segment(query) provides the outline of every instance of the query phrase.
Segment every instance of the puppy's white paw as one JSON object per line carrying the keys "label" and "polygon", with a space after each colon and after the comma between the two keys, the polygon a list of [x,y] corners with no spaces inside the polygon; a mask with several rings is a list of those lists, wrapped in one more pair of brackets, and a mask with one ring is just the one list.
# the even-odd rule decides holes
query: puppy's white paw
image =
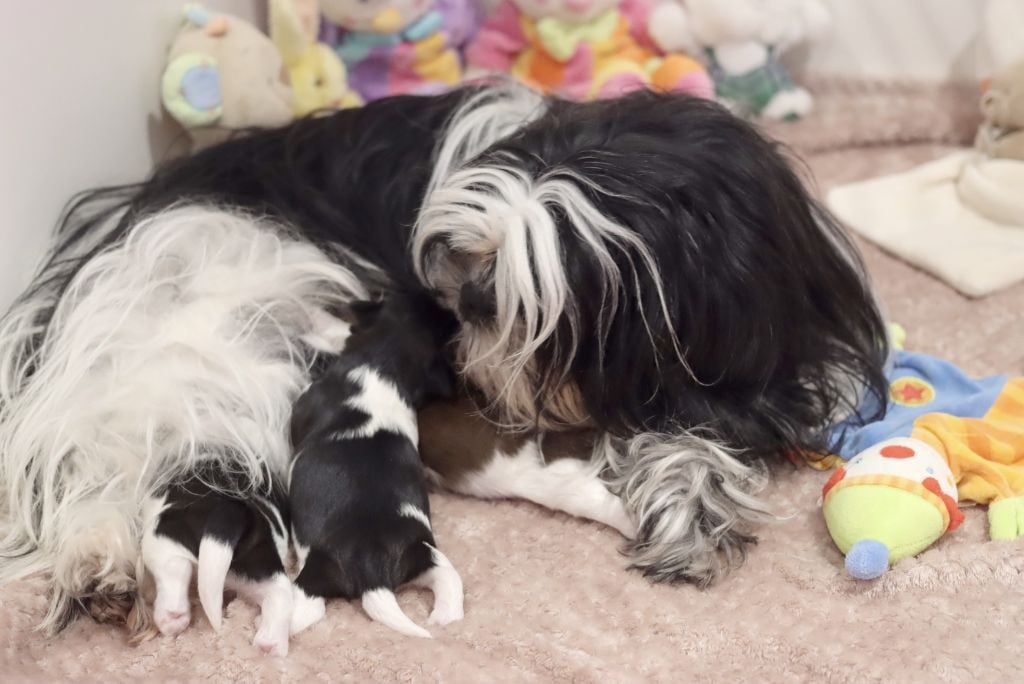
{"label": "puppy's white paw", "polygon": [[462,605],[444,605],[437,603],[427,620],[427,624],[443,626],[464,619],[464,611]]}
{"label": "puppy's white paw", "polygon": [[294,587],[293,598],[293,610],[291,618],[290,633],[294,635],[308,628],[323,619],[325,612],[325,600],[321,597],[308,597],[299,587]]}
{"label": "puppy's white paw", "polygon": [[160,633],[166,636],[174,636],[180,633],[186,629],[190,622],[190,608],[186,601],[183,607],[179,605],[174,607],[157,606],[154,611],[154,621]]}
{"label": "puppy's white paw", "polygon": [[261,628],[254,637],[253,644],[259,651],[265,655],[273,657],[283,657],[287,655],[289,650],[289,641],[287,630]]}

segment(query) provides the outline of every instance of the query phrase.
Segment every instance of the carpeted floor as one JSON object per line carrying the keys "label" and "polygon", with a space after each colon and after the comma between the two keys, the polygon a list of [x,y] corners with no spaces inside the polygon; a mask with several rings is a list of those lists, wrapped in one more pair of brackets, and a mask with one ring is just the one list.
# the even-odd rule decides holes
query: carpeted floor
{"label": "carpeted floor", "polygon": [[[746,565],[714,588],[654,586],[623,568],[616,533],[519,502],[491,503],[444,495],[432,497],[437,537],[466,580],[466,620],[436,631],[433,642],[404,638],[368,620],[354,604],[332,603],[325,622],[294,639],[287,659],[267,661],[250,647],[256,609],[236,601],[229,606],[223,632],[215,635],[200,612],[187,632],[174,639],[158,638],[131,649],[114,628],[81,622],[51,641],[31,631],[45,610],[40,581],[27,581],[0,590],[0,680],[167,681],[439,681],[456,682],[811,681],[990,682],[1019,680],[1024,628],[1024,542],[989,543],[983,511],[968,511],[966,524],[918,558],[903,562],[876,583],[861,584],[844,577],[841,556],[830,543],[817,504],[825,473],[795,469],[779,474],[774,491],[779,510],[792,513],[786,521],[764,529]],[[908,329],[908,348],[949,357],[973,373],[1024,372],[1024,284],[975,302],[865,244],[866,257],[889,317]],[[903,169],[945,153],[967,134],[956,117],[902,118],[912,124],[871,126],[870,112],[941,111],[941,98],[909,99],[878,92],[868,107],[862,93],[841,92],[824,99],[820,117],[781,133],[806,158],[822,192],[837,183]],[[429,595],[410,590],[400,597],[411,617],[422,622],[428,611]]]}

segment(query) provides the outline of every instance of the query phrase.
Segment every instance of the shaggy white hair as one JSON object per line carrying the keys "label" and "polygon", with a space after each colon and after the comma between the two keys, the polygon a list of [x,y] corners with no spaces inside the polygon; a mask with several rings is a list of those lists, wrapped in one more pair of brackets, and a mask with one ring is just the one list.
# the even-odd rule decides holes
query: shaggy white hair
{"label": "shaggy white hair", "polygon": [[58,301],[47,335],[36,352],[26,353],[26,342],[38,333],[36,315],[56,298],[46,291],[18,303],[0,327],[0,502],[5,525],[0,543],[0,583],[41,571],[52,574],[53,600],[43,626],[54,630],[67,620],[75,601],[93,592],[114,593],[134,590],[144,502],[171,478],[194,469],[197,462],[217,460],[256,489],[266,489],[268,470],[284,474],[291,456],[286,436],[292,401],[307,381],[309,353],[299,342],[317,311],[341,301],[367,296],[356,277],[308,243],[292,239],[270,222],[206,207],[184,205],[141,220],[122,241],[85,263]]}

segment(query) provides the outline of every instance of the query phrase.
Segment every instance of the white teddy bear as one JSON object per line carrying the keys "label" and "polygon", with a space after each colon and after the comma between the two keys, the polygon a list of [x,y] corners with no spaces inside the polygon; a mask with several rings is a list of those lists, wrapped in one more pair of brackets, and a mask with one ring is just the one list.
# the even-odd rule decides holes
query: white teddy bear
{"label": "white teddy bear", "polygon": [[702,55],[714,80],[719,99],[742,116],[761,116],[772,119],[794,119],[805,115],[812,109],[813,101],[811,95],[793,82],[779,58],[781,54],[801,41],[820,34],[829,23],[829,13],[820,0],[665,0],[654,8],[650,23],[652,40],[665,52],[685,51],[695,55]]}

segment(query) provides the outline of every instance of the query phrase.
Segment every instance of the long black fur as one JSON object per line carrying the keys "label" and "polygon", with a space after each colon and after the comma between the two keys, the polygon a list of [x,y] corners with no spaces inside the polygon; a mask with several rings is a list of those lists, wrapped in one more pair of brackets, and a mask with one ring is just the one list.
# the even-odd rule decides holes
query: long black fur
{"label": "long black fur", "polygon": [[[535,179],[557,174],[587,179],[580,187],[601,213],[635,232],[655,257],[666,291],[669,319],[665,319],[649,275],[635,256],[612,250],[628,284],[635,277],[642,286],[639,298],[627,286],[613,318],[607,316],[601,297],[581,295],[574,301],[579,330],[598,333],[573,337],[569,318],[563,318],[555,335],[537,352],[541,396],[552,395],[567,379],[578,384],[591,419],[600,428],[625,439],[639,431],[670,431],[701,426],[750,458],[794,449],[821,450],[828,446],[826,430],[833,415],[857,412],[856,399],[841,379],[843,375],[879,398],[885,394],[883,367],[888,350],[884,325],[874,304],[860,256],[831,215],[816,203],[781,151],[754,128],[711,101],[643,92],[615,100],[585,104],[555,101],[547,114],[487,151],[475,164],[507,165],[511,159]],[[567,279],[580,293],[600,291],[600,267],[562,214],[558,227]],[[678,361],[674,344],[665,332],[671,328],[678,335],[681,351],[695,377]],[[647,329],[656,332],[652,346]]]}

